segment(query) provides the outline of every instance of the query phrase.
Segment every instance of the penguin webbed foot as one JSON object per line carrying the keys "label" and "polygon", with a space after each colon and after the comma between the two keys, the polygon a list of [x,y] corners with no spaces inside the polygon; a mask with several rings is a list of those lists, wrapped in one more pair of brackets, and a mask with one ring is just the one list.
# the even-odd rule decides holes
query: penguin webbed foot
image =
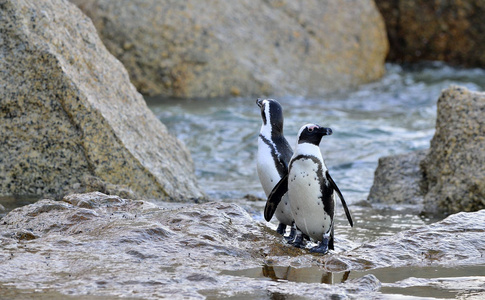
{"label": "penguin webbed foot", "polygon": [[299,248],[303,248],[305,247],[305,243],[303,237],[304,236],[296,236],[294,240],[293,241],[289,241],[288,243],[295,247]]}
{"label": "penguin webbed foot", "polygon": [[282,223],[279,223],[279,224],[277,228],[276,232],[281,235],[284,235],[286,231],[286,225]]}
{"label": "penguin webbed foot", "polygon": [[305,237],[306,238],[308,239],[308,237],[302,233],[302,232],[297,229],[294,231],[296,232],[295,237],[293,241],[289,241],[288,243],[298,248],[304,248],[306,245]]}
{"label": "penguin webbed foot", "polygon": [[310,252],[317,253],[325,254],[328,252],[329,248],[328,249],[330,235],[324,235],[322,240],[319,245],[314,247],[310,249]]}

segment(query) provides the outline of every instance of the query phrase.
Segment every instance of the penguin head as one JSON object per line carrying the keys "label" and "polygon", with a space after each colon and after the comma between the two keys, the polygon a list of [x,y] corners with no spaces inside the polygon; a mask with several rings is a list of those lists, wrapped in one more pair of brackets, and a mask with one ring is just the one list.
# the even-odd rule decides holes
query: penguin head
{"label": "penguin head", "polygon": [[332,129],[330,128],[322,127],[316,124],[307,124],[303,126],[302,126],[298,134],[298,144],[309,143],[318,146],[323,136],[330,135],[332,134]]}
{"label": "penguin head", "polygon": [[255,103],[260,107],[261,111],[261,115],[263,122],[263,126],[270,126],[271,133],[272,135],[279,134],[283,134],[283,113],[282,108],[278,101],[271,99],[262,99],[258,98]]}

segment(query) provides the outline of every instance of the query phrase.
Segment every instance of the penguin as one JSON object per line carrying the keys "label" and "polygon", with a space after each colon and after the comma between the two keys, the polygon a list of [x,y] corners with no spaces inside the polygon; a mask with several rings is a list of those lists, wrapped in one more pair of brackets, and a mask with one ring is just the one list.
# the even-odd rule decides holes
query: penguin
{"label": "penguin", "polygon": [[[270,194],[275,185],[279,182],[281,178],[287,175],[288,171],[288,164],[290,159],[293,154],[291,147],[283,135],[283,113],[282,108],[278,101],[271,99],[257,99],[256,104],[260,107],[262,120],[262,124],[258,138],[257,167],[258,176],[266,196]],[[287,195],[282,195],[282,201],[275,208],[275,215],[279,222],[277,230],[279,234],[284,235],[286,231],[286,227],[294,224],[288,197]],[[290,236],[286,238],[290,240],[294,239],[295,230],[291,229]]]}
{"label": "penguin", "polygon": [[332,130],[315,124],[306,124],[299,130],[295,151],[289,163],[288,175],[282,178],[274,188],[268,198],[264,213],[265,219],[271,218],[283,195],[287,194],[290,200],[290,206],[297,230],[296,237],[297,242],[303,239],[302,233],[319,242],[318,246],[311,248],[310,251],[325,254],[329,249],[334,250],[334,231],[335,195],[340,198],[350,225],[353,228],[353,221],[345,201],[338,187],[330,175],[328,169],[325,164],[319,146],[322,136],[332,135]]}

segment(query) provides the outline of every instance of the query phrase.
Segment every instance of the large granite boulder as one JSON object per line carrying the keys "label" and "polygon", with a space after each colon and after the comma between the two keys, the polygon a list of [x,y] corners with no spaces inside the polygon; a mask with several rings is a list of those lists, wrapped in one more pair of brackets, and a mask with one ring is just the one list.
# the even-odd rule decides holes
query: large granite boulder
{"label": "large granite boulder", "polygon": [[485,92],[471,92],[463,87],[453,86],[442,92],[438,102],[438,110],[435,134],[430,144],[430,150],[427,156],[421,163],[424,177],[423,192],[425,196],[424,200],[425,210],[431,212],[440,212],[453,213],[461,211],[474,211],[485,208]]}
{"label": "large granite boulder", "polygon": [[380,78],[384,71],[384,62],[388,49],[388,43],[382,18],[372,0],[354,1],[343,0],[333,1],[298,1],[254,0],[234,1],[214,0],[210,1],[142,0],[111,1],[107,0],[70,0],[79,6],[93,21],[105,45],[125,65],[135,86],[142,94],[184,97],[210,97],[234,95],[262,94],[283,95],[314,95],[353,86]]}
{"label": "large granite boulder", "polygon": [[72,190],[82,190],[91,182],[101,186],[118,185],[146,198],[183,199],[202,196],[195,179],[193,165],[189,153],[183,144],[168,133],[166,128],[147,107],[142,97],[130,82],[128,74],[121,63],[107,51],[99,38],[91,21],[73,4],[67,1],[3,0],[0,5],[0,195],[45,195],[62,194]]}
{"label": "large granite boulder", "polygon": [[463,87],[453,86],[443,91],[438,101],[438,110],[435,135],[431,141],[429,150],[380,159],[375,175],[374,183],[368,198],[371,202],[423,204],[424,213],[444,213],[448,214],[463,211],[474,211],[485,208],[485,92],[472,92]]}
{"label": "large granite boulder", "polygon": [[[27,295],[31,290],[38,297],[56,293],[57,297],[87,295],[92,298],[103,297],[120,297],[149,299],[170,298],[194,299],[236,297],[242,298],[299,297],[307,299],[378,299],[385,298],[379,291],[382,283],[373,275],[383,268],[390,268],[382,285],[391,283],[403,288],[409,288],[409,283],[394,282],[396,274],[408,267],[473,266],[485,264],[485,240],[483,236],[485,225],[485,211],[453,215],[440,222],[379,239],[340,253],[333,251],[324,256],[311,254],[307,251],[289,246],[263,224],[253,219],[239,205],[227,203],[209,203],[170,208],[158,206],[145,201],[129,200],[97,193],[76,194],[65,197],[62,201],[42,200],[34,204],[15,209],[0,221],[0,298],[13,298],[16,294]],[[455,292],[462,289],[461,278],[455,278],[453,287],[444,288]],[[483,285],[474,292],[485,292]],[[340,243],[350,243],[339,238]],[[410,286],[420,286],[422,282]]]}
{"label": "large granite boulder", "polygon": [[414,62],[422,60],[440,60],[455,64],[484,67],[485,63],[485,19],[481,16],[485,15],[485,1],[479,0],[441,0],[437,1],[417,0],[408,1],[392,0],[376,0],[377,5],[385,20],[390,45],[389,60],[400,62]]}

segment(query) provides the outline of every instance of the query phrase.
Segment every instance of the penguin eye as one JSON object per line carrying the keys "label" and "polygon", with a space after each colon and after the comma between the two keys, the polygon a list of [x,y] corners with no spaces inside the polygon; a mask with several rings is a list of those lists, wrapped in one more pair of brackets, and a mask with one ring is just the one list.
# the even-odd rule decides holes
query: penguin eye
{"label": "penguin eye", "polygon": [[310,132],[313,132],[314,128],[312,127],[308,128],[309,133]]}

